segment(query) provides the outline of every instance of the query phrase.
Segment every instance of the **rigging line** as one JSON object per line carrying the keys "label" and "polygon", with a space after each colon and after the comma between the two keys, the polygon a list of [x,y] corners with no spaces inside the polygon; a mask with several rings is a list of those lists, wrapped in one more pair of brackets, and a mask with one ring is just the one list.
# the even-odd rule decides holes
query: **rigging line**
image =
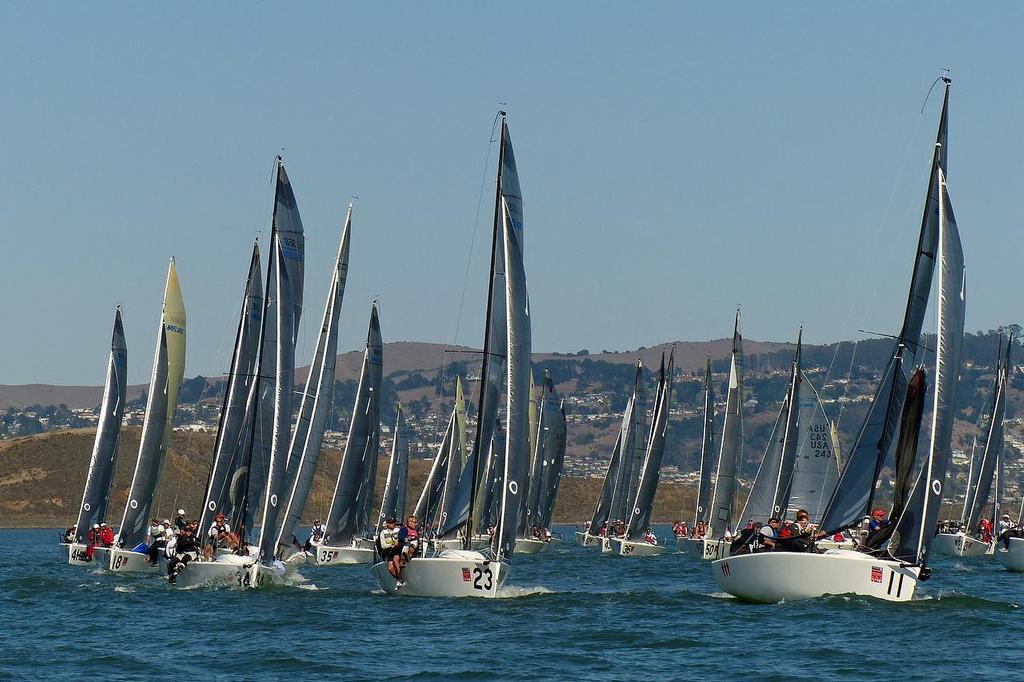
{"label": "rigging line", "polygon": [[[919,132],[923,116],[923,110],[916,119],[913,130],[910,136],[898,171],[881,217],[875,231],[868,253],[872,254],[877,252],[883,229],[893,209],[896,194],[906,170],[913,147]],[[866,258],[859,277],[855,295],[851,300],[842,328],[845,332],[849,329],[850,321],[854,314],[855,307],[862,298],[869,269],[873,260]],[[902,235],[906,228],[907,220],[905,215],[896,237]],[[861,325],[863,325],[871,306],[864,306],[861,318]],[[890,259],[893,255],[891,249],[887,249]],[[830,378],[826,374],[826,381]]]}
{"label": "rigging line", "polygon": [[474,248],[479,225],[480,211],[489,173],[490,155],[494,144],[497,140],[495,133],[501,118],[500,112],[495,115],[490,133],[489,142],[483,170],[474,222],[464,277],[453,341],[453,345],[457,344],[468,284]]}

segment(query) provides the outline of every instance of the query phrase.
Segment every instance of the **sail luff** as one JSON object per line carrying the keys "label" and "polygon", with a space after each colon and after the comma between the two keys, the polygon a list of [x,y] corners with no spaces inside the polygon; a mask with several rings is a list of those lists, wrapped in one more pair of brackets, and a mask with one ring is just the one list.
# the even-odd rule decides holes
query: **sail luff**
{"label": "sail luff", "polygon": [[[495,535],[494,554],[496,561],[509,561],[514,550],[520,507],[523,503],[523,485],[527,476],[530,454],[528,450],[529,437],[528,430],[529,377],[531,370],[532,339],[529,304],[524,262],[524,229],[520,202],[514,213],[509,200],[502,197],[503,216],[502,227],[504,246],[506,282],[506,333],[507,353],[506,409],[507,427],[501,510]],[[505,158],[513,160],[510,147]]]}
{"label": "sail luff", "polygon": [[795,466],[800,427],[799,421],[800,409],[800,397],[802,378],[801,362],[802,342],[802,327],[798,336],[796,351],[792,369],[787,399],[788,407],[786,414],[786,425],[782,443],[782,454],[779,472],[779,480],[772,509],[773,516],[782,519],[788,507],[792,488],[793,474]]}
{"label": "sail luff", "polygon": [[185,351],[185,311],[173,257],[169,265],[159,332],[151,379],[142,439],[127,503],[118,536],[118,545],[131,549],[144,541],[148,527],[149,514],[160,477],[176,405],[176,397],[184,369]]}
{"label": "sail luff", "polygon": [[329,418],[333,407],[334,397],[339,321],[349,267],[352,208],[350,203],[346,216],[320,330],[290,445],[286,468],[286,474],[289,487],[288,499],[277,540],[278,547],[287,545],[305,511]]}
{"label": "sail luff", "polygon": [[78,516],[75,524],[77,541],[83,541],[91,526],[105,520],[124,412],[126,394],[127,362],[128,358],[120,306],[116,307],[107,370],[96,435]]}
{"label": "sail luff", "polygon": [[244,451],[243,442],[245,415],[249,392],[254,380],[259,331],[263,302],[259,246],[257,241],[253,248],[241,307],[230,369],[226,384],[214,450],[214,459],[207,482],[205,498],[199,526],[202,532],[211,526],[216,514],[231,512],[233,493],[240,492],[233,489],[238,483],[237,477],[244,462],[240,459]]}
{"label": "sail luff", "polygon": [[372,306],[365,350],[347,439],[325,529],[326,537],[335,545],[348,543],[359,530],[359,505],[365,498],[359,496],[367,469],[371,464],[366,458],[376,455],[376,449],[372,449],[372,440],[379,435],[379,397],[381,388],[383,347],[376,303]]}
{"label": "sail luff", "polygon": [[651,429],[637,491],[627,525],[626,534],[628,539],[634,541],[641,539],[648,530],[655,496],[660,477],[660,470],[663,459],[669,419],[674,369],[674,346],[670,354],[668,366],[666,371],[663,353],[659,374],[659,381]]}
{"label": "sail luff", "polygon": [[447,477],[449,458],[452,448],[451,442],[456,433],[456,422],[454,409],[446,427],[442,440],[427,477],[413,513],[425,528],[428,524],[433,526],[436,520],[437,513],[443,494],[443,487]]}
{"label": "sail luff", "polygon": [[267,563],[274,561],[281,512],[285,504],[284,498],[288,483],[286,472],[288,451],[291,429],[294,390],[295,346],[298,337],[304,287],[304,232],[293,190],[283,164],[278,161],[273,220],[275,237],[271,253],[277,264],[276,277],[278,298],[274,303],[277,321],[276,330],[274,404],[270,455],[259,542],[259,557],[262,562]]}
{"label": "sail luff", "polygon": [[[1006,365],[1001,360],[998,364],[997,373],[993,388],[993,398],[985,438],[985,444],[978,475],[974,485],[968,488],[968,496],[965,500],[965,508],[964,521],[967,532],[976,532],[985,508],[988,504],[1002,451],[1004,432],[1003,419],[1005,412]],[[999,501],[998,491],[993,501],[995,506]],[[993,522],[998,517],[993,514]]]}
{"label": "sail luff", "polygon": [[703,432],[701,444],[700,464],[698,480],[698,494],[695,504],[694,527],[701,523],[707,524],[709,516],[712,474],[712,460],[714,448],[714,396],[712,383],[711,360],[710,354],[706,359],[706,367],[704,385],[703,424]]}
{"label": "sail luff", "polygon": [[743,362],[742,339],[739,327],[740,314],[738,310],[735,318],[728,393],[714,487],[710,509],[707,537],[711,538],[732,530],[733,516],[733,506],[736,484],[737,469],[743,455],[743,422],[742,413],[743,391]]}
{"label": "sail luff", "polygon": [[394,518],[403,523],[406,504],[409,457],[409,441],[404,422],[404,415],[400,404],[398,404],[395,424],[392,436],[392,449],[380,510],[376,524],[375,534],[380,532],[388,518]]}
{"label": "sail luff", "polygon": [[563,468],[567,442],[567,432],[564,399],[558,405],[558,413],[554,424],[549,430],[547,436],[553,445],[553,452],[550,457],[548,466],[544,470],[542,499],[539,503],[541,518],[539,525],[543,528],[550,528]]}
{"label": "sail luff", "polygon": [[920,337],[932,283],[936,255],[938,251],[939,213],[938,176],[946,171],[950,80],[944,77],[945,89],[917,247],[903,323],[893,353],[853,446],[847,456],[835,491],[822,520],[822,527],[828,532],[843,530],[859,522],[871,507],[876,483],[895,434],[907,384],[907,374],[920,353]]}

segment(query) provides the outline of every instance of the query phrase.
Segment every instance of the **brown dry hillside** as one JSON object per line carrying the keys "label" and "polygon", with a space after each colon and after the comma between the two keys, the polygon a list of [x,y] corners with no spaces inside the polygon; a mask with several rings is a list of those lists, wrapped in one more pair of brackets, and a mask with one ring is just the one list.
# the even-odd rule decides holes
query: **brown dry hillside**
{"label": "brown dry hillside", "polygon": [[[56,431],[39,435],[0,441],[0,527],[63,527],[73,522],[79,504],[94,437],[94,430],[83,429],[70,431]],[[179,506],[192,513],[199,509],[201,492],[208,473],[213,440],[210,435],[178,430],[172,437],[154,512],[161,517],[170,516]],[[599,479],[564,478],[562,482],[555,510],[555,522],[567,523],[590,517],[602,483]],[[139,427],[129,427],[123,431],[108,518],[116,525],[122,513],[130,484],[140,435]],[[332,450],[323,453],[307,510],[307,522],[327,511],[340,461],[340,453]],[[655,505],[655,519],[661,523],[678,518],[681,512],[692,513],[692,491],[675,484],[662,484]],[[415,460],[411,463],[409,505],[413,505],[429,469],[430,461]],[[379,465],[378,495],[383,486],[388,463],[385,457]]]}
{"label": "brown dry hillside", "polygon": [[[385,372],[387,376],[416,372],[431,376],[446,362],[456,360],[469,362],[474,368],[479,357],[473,353],[445,353],[446,349],[450,351],[472,351],[467,347],[428,343],[403,341],[387,343],[384,348]],[[21,408],[34,404],[45,405],[65,404],[70,408],[92,408],[98,405],[102,396],[102,386],[66,386],[42,384],[0,385],[0,411],[10,407]],[[695,371],[703,367],[707,354],[714,360],[727,359],[731,347],[731,338],[703,342],[676,342],[676,367],[685,371]],[[656,367],[662,351],[666,351],[674,344],[664,343],[640,350],[623,352],[593,353],[587,356],[590,360],[614,363],[634,363],[641,357],[647,366]],[[357,380],[362,359],[362,350],[347,352],[338,356],[337,369],[337,381]],[[769,353],[793,348],[790,344],[744,340],[747,354]],[[547,359],[567,359],[572,354],[534,353],[534,361],[540,368]],[[128,400],[138,399],[145,389],[146,385],[131,385],[128,390]],[[308,366],[296,368],[296,382],[304,382],[309,370]],[[97,372],[102,369],[102,362],[97,363]]]}

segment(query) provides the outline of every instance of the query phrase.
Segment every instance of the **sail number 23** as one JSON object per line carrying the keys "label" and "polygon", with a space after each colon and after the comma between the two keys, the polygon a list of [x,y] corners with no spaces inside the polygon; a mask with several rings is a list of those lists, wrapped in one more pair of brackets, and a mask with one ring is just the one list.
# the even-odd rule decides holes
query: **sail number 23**
{"label": "sail number 23", "polygon": [[487,567],[475,567],[473,570],[474,581],[473,579],[473,588],[479,590],[491,590],[493,586],[493,578],[491,569]]}

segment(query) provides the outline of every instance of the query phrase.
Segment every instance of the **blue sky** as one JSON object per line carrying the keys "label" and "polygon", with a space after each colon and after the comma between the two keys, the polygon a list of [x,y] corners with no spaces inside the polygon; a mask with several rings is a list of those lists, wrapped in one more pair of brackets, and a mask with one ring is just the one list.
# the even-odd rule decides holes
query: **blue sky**
{"label": "blue sky", "polygon": [[[733,308],[741,303],[748,338],[790,340],[802,322],[812,343],[857,337],[857,328],[894,331],[902,314],[940,98],[920,110],[929,86],[944,66],[952,69],[949,186],[964,242],[969,274],[968,330],[1021,321],[1019,296],[1024,92],[1020,84],[1024,6],[1018,3],[714,3],[521,2],[517,3],[108,3],[101,6],[38,1],[8,7],[0,31],[5,100],[0,112],[2,222],[0,383],[101,383],[114,305],[123,303],[133,383],[149,375],[167,257],[176,256],[189,318],[188,376],[226,370],[252,239],[268,222],[273,157],[282,147],[307,232],[306,307],[298,361],[308,363],[346,204],[356,194],[352,263],[342,315],[341,349],[361,346],[371,300],[379,295],[384,339],[480,344],[494,167],[488,136],[499,102],[506,102],[524,193],[535,350],[624,349],[674,339],[711,339],[729,335]],[[469,276],[461,326],[455,330],[468,262]]]}

